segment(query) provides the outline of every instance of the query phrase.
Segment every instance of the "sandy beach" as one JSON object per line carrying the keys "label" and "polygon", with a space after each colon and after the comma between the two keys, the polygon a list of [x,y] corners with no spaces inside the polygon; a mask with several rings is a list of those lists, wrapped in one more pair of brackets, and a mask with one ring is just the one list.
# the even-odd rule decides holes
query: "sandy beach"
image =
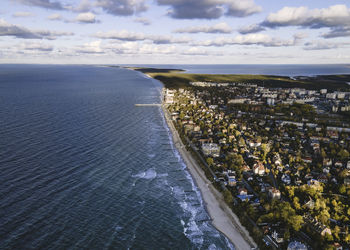
{"label": "sandy beach", "polygon": [[171,131],[173,139],[173,142],[180,154],[200,191],[207,210],[212,220],[212,224],[229,239],[236,248],[241,250],[250,249],[257,247],[256,243],[254,241],[250,236],[248,232],[240,223],[238,218],[227,205],[224,201],[222,194],[218,191],[215,188],[206,177],[203,171],[196,161],[184,146],[180,138],[176,129],[175,129],[167,111],[164,105],[162,105],[163,110],[168,126]]}

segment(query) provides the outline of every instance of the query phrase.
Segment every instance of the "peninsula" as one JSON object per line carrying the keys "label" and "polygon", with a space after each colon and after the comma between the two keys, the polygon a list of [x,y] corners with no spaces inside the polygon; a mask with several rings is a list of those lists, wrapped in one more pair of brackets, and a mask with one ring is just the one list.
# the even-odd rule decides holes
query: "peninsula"
{"label": "peninsula", "polygon": [[254,247],[279,249],[290,247],[301,249],[337,249],[349,247],[350,239],[349,229],[350,225],[350,115],[350,75],[341,75],[306,77],[290,77],[255,75],[225,75],[187,74],[170,70],[166,72],[155,69],[138,68],[138,70],[164,83],[164,112],[175,141],[181,142],[178,148],[201,192],[214,226],[228,237],[239,250]]}

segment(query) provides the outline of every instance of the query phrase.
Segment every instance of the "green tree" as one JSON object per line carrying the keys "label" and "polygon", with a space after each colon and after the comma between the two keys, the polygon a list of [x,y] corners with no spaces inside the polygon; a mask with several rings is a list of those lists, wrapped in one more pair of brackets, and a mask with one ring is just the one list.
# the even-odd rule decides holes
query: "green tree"
{"label": "green tree", "polygon": [[348,171],[346,169],[344,170],[339,173],[339,177],[344,178],[348,175]]}
{"label": "green tree", "polygon": [[232,195],[230,191],[226,189],[224,192],[224,199],[226,203],[230,205],[231,203],[232,205],[233,199]]}
{"label": "green tree", "polygon": [[209,157],[206,159],[207,164],[210,166],[211,166],[215,163],[214,162],[213,158]]}
{"label": "green tree", "polygon": [[289,241],[290,237],[290,234],[289,229],[287,229],[284,234],[284,239],[287,241]]}
{"label": "green tree", "polygon": [[293,202],[293,204],[296,210],[300,210],[301,207],[299,202],[299,198],[298,197],[294,197]]}
{"label": "green tree", "polygon": [[346,149],[343,149],[338,152],[338,157],[342,160],[347,160],[345,159],[349,158],[350,154],[349,153]]}
{"label": "green tree", "polygon": [[324,239],[328,242],[332,242],[333,240],[333,236],[330,234],[325,234]]}
{"label": "green tree", "polygon": [[303,219],[304,218],[300,215],[294,215],[292,216],[288,219],[287,220],[288,222],[292,227],[295,231],[299,231],[301,228],[304,222]]}
{"label": "green tree", "polygon": [[326,224],[328,221],[330,217],[330,215],[328,211],[326,210],[322,210],[317,217],[318,217],[318,220],[324,224]]}
{"label": "green tree", "polygon": [[182,121],[184,119],[185,115],[182,111],[179,115],[179,117]]}
{"label": "green tree", "polygon": [[270,151],[270,146],[268,144],[264,143],[262,145],[261,143],[261,148],[263,153],[262,158],[263,161],[266,162],[266,157],[267,155]]}

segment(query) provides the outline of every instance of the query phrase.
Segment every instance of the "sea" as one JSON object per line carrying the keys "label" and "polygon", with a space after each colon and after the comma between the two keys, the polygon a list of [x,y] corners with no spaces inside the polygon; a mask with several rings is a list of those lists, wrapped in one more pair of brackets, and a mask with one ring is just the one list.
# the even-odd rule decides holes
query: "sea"
{"label": "sea", "polygon": [[135,71],[119,68],[82,65],[0,65],[0,249],[235,249],[229,240],[212,226],[199,191],[174,146],[160,107],[134,107],[138,103],[160,103],[161,84]]}

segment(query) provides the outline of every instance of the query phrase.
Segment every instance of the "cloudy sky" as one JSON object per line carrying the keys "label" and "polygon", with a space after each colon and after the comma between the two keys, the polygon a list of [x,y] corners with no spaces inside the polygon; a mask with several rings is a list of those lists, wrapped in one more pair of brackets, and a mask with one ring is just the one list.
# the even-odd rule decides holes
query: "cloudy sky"
{"label": "cloudy sky", "polygon": [[249,64],[270,63],[275,64],[304,63],[350,63],[350,0],[193,0],[1,0],[0,17],[0,63],[100,63],[123,64],[165,63],[174,64],[200,63],[213,64]]}

